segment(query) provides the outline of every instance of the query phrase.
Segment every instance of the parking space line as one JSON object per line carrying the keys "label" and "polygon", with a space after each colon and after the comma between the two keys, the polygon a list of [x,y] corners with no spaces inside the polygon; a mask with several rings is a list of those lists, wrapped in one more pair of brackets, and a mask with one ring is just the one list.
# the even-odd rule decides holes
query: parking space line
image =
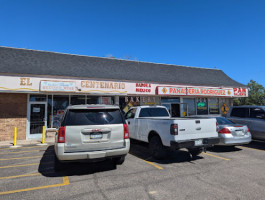
{"label": "parking space line", "polygon": [[151,165],[160,170],[164,169],[163,168],[159,166],[152,162],[144,160],[145,159],[142,159],[143,161]]}
{"label": "parking space line", "polygon": [[20,167],[27,166],[38,165],[41,163],[33,163],[29,164],[16,165],[4,166],[0,167],[0,169],[7,168]]}
{"label": "parking space line", "polygon": [[265,150],[253,148],[250,147],[240,146],[241,147],[253,150],[262,151],[264,152]]}
{"label": "parking space line", "polygon": [[17,160],[24,159],[35,158],[39,158],[44,156],[33,156],[31,157],[24,157],[12,158],[4,159],[0,159],[0,161],[11,160]]}
{"label": "parking space line", "polygon": [[10,194],[15,193],[29,191],[43,189],[55,187],[59,187],[68,185],[70,184],[68,176],[64,176],[66,177],[63,177],[63,183],[58,184],[50,185],[43,186],[30,188],[15,190],[8,191],[4,192],[0,192],[0,195]]}
{"label": "parking space line", "polygon": [[7,152],[1,152],[0,154],[16,154],[17,152],[17,154],[21,153],[34,152],[38,152],[36,151],[40,152],[43,150],[34,150],[32,151],[21,151]]}
{"label": "parking space line", "polygon": [[137,156],[132,154],[133,156],[151,165],[160,170],[164,169],[158,165],[157,165],[154,163],[143,159]]}
{"label": "parking space line", "polygon": [[0,180],[6,179],[10,179],[22,177],[35,176],[40,175],[40,173],[34,173],[30,174],[26,174],[13,176],[4,177],[0,177]]}
{"label": "parking space line", "polygon": [[228,161],[230,161],[230,159],[218,156],[208,153],[204,153],[203,151],[203,155],[204,154],[214,157]]}

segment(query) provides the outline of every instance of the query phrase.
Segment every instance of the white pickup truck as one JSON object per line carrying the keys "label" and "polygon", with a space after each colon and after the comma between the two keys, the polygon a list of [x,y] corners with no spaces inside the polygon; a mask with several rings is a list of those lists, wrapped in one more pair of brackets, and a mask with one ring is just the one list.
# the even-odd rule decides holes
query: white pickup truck
{"label": "white pickup truck", "polygon": [[166,107],[162,106],[140,106],[138,107],[133,107],[125,114],[125,118],[127,122],[129,128],[130,138],[141,141],[148,142],[151,153],[153,157],[157,159],[161,159],[165,158],[167,151],[166,152],[167,147],[173,150],[177,150],[183,148],[187,148],[190,153],[193,157],[199,155],[205,148],[213,145],[218,143],[219,141],[217,130],[216,119],[205,119],[183,118],[171,118],[171,117]]}

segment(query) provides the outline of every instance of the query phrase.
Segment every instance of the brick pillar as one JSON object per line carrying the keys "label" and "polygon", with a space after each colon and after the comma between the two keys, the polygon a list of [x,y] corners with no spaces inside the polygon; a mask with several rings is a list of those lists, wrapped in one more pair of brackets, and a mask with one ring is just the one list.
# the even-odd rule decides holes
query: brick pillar
{"label": "brick pillar", "polygon": [[27,114],[27,94],[0,93],[0,141],[4,141],[13,140],[14,130],[15,125],[17,128],[17,139],[19,140],[26,139]]}

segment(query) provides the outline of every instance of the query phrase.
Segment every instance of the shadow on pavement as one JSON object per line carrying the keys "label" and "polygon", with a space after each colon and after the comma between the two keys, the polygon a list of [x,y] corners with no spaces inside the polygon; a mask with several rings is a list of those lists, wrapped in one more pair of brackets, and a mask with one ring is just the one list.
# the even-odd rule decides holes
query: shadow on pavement
{"label": "shadow on pavement", "polygon": [[43,176],[50,177],[64,177],[62,176],[87,175],[105,171],[115,170],[116,166],[111,160],[107,160],[98,162],[90,163],[65,163],[65,169],[59,172],[55,172],[54,167],[54,155],[55,157],[54,151],[54,147],[53,145],[48,147],[44,153],[42,158],[41,158],[38,170]]}
{"label": "shadow on pavement", "polygon": [[168,150],[167,153],[168,154],[166,158],[162,160],[157,160],[152,157],[149,151],[148,147],[148,143],[132,140],[131,139],[131,144],[129,154],[130,154],[144,160],[153,162],[161,164],[167,164],[176,163],[189,162],[200,159],[204,159],[202,158],[204,157],[198,156],[192,158],[189,152],[187,151],[182,150],[174,151]]}
{"label": "shadow on pavement", "polygon": [[257,140],[253,140],[252,142],[246,145],[241,145],[243,146],[256,149],[260,150],[264,150],[265,152],[265,141]]}
{"label": "shadow on pavement", "polygon": [[242,150],[239,145],[238,147],[236,146],[215,146],[213,147],[207,148],[207,151],[218,153],[233,152],[241,151]]}

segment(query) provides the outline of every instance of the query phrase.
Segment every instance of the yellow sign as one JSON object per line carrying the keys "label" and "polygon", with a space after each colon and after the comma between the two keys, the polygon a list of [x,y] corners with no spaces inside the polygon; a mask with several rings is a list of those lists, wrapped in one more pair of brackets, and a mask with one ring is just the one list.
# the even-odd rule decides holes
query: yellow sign
{"label": "yellow sign", "polygon": [[223,114],[227,114],[229,110],[229,107],[224,103],[222,107],[221,106],[221,111]]}

